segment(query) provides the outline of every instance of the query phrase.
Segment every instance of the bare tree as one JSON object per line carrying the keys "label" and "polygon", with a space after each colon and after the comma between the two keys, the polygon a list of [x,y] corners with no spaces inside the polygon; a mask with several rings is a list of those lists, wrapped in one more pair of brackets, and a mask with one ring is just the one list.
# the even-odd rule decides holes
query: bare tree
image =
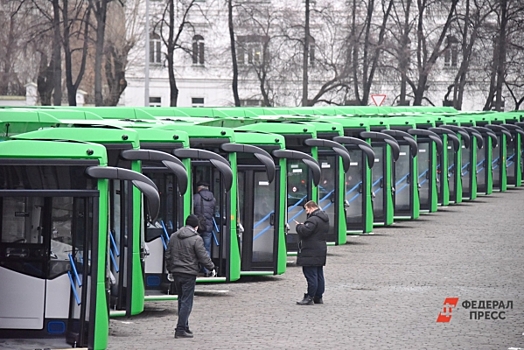
{"label": "bare tree", "polygon": [[[279,15],[270,7],[257,4],[243,4],[237,8],[239,27],[241,27],[241,35],[237,35],[235,46],[236,46],[236,61],[239,66],[239,76],[241,72],[242,82],[245,88],[250,89],[252,85],[256,84],[261,97],[263,106],[272,106],[274,103],[272,82],[279,73],[273,63],[280,60],[278,45],[278,41],[279,35],[278,31],[280,19]],[[254,78],[256,83],[251,84]]]}
{"label": "bare tree", "polygon": [[460,44],[461,50],[461,61],[460,66],[456,74],[452,85],[453,91],[453,106],[457,109],[462,109],[465,88],[468,74],[471,64],[475,46],[477,42],[479,31],[484,24],[485,20],[490,16],[493,10],[489,1],[479,0],[473,0],[473,7],[471,6],[472,0],[466,0],[463,4],[463,12],[459,12],[458,19],[455,24],[453,29],[457,31],[462,39]]}
{"label": "bare tree", "polygon": [[509,93],[514,104],[514,110],[519,110],[524,100],[524,71],[522,68],[524,65],[524,45],[522,45],[524,38],[523,32],[521,28],[523,24],[518,24],[513,27],[512,33],[509,37],[509,43],[507,53],[508,57],[506,67],[505,88]]}
{"label": "bare tree", "polygon": [[[86,69],[88,53],[89,41],[90,16],[92,8],[90,4],[86,7],[83,1],[78,2],[68,1],[64,1],[62,9],[63,25],[63,41],[65,68],[66,83],[68,102],[70,106],[76,106],[76,95],[83,78]],[[72,77],[76,72],[76,78]],[[74,6],[70,7],[71,3]]]}
{"label": "bare tree", "polygon": [[23,90],[23,84],[20,80],[18,75],[16,66],[19,61],[24,51],[22,39],[27,28],[23,23],[29,19],[28,15],[24,10],[23,5],[24,1],[11,1],[1,0],[0,5],[3,9],[0,13],[0,26],[5,29],[0,32],[0,95],[16,94],[22,94]]}
{"label": "bare tree", "polygon": [[515,46],[510,42],[515,33],[520,33],[522,30],[522,17],[524,13],[524,5],[521,1],[515,0],[495,0],[496,23],[495,32],[492,34],[494,38],[493,43],[493,56],[490,69],[490,81],[488,94],[483,109],[488,110],[494,109],[501,111],[504,105],[503,92],[503,86],[513,86],[511,80],[507,81],[507,67],[508,63],[507,56],[509,47],[518,48],[520,43]]}
{"label": "bare tree", "polygon": [[[170,106],[177,106],[178,95],[179,93],[174,67],[175,61],[175,51],[180,49],[190,53],[192,50],[184,46],[182,42],[182,35],[186,27],[191,26],[191,24],[188,18],[190,13],[194,7],[196,7],[196,0],[182,0],[178,1],[172,0],[168,0],[161,19],[159,23],[154,26],[155,30],[159,30],[163,42],[166,48],[167,52],[166,56],[170,89]],[[166,36],[164,28],[167,30],[167,38]],[[177,10],[175,7],[175,1],[177,4]]]}
{"label": "bare tree", "polygon": [[448,9],[446,9],[447,17],[443,25],[439,27],[440,32],[431,50],[428,46],[431,44],[430,39],[425,31],[425,17],[429,4],[429,0],[417,0],[418,16],[416,37],[417,41],[417,82],[408,78],[408,83],[411,87],[414,95],[414,105],[421,105],[426,90],[429,88],[428,81],[429,76],[432,71],[437,60],[443,52],[442,45],[448,33],[450,25],[454,19],[455,11],[458,0],[452,0]]}
{"label": "bare tree", "polygon": [[[355,98],[362,105],[367,105],[369,98],[372,84],[379,64],[379,60],[383,50],[384,43],[386,36],[386,27],[393,5],[393,0],[382,3],[381,14],[378,27],[374,18],[376,10],[374,0],[369,0],[367,4],[365,20],[362,26],[362,30],[356,35],[355,45],[353,45],[353,79]],[[378,32],[378,37],[374,38],[371,32]],[[353,24],[352,28],[356,33],[356,25]],[[359,88],[362,83],[362,89]]]}
{"label": "bare tree", "polygon": [[415,18],[411,15],[411,10],[413,2],[412,0],[402,0],[395,3],[392,9],[392,20],[393,24],[387,29],[392,32],[390,38],[397,38],[396,42],[393,39],[385,49],[394,57],[396,57],[397,64],[392,64],[392,68],[397,70],[400,76],[400,86],[398,100],[398,105],[404,105],[409,104],[407,97],[407,84],[410,69],[411,55],[412,55],[410,46],[411,42],[410,37],[415,24]]}
{"label": "bare tree", "polygon": [[114,2],[109,4],[108,11],[111,15],[113,25],[108,27],[106,30],[105,51],[104,49],[105,59],[104,69],[108,90],[104,98],[104,105],[113,106],[117,105],[121,95],[127,86],[127,82],[125,74],[125,70],[127,62],[127,57],[131,49],[134,45],[134,41],[126,39],[125,13],[125,9],[120,2]]}
{"label": "bare tree", "polygon": [[[304,72],[307,71],[307,105],[315,105],[316,103],[343,104],[351,88],[351,40],[345,40],[349,22],[345,14],[353,13],[347,9],[346,4],[321,4],[315,3],[310,9],[310,21],[307,48],[307,62],[304,61],[305,45],[305,22],[297,9],[289,7],[282,12],[281,36],[284,40],[282,47],[286,53],[280,53],[280,62],[274,62],[281,72],[281,78],[289,84],[295,82],[304,86]],[[303,89],[295,89],[297,96],[293,96],[293,91],[289,92],[297,103],[303,105]],[[276,91],[277,94],[282,95],[282,91]],[[335,10],[332,5],[338,6]],[[303,70],[306,63],[307,69]]]}
{"label": "bare tree", "polygon": [[104,46],[106,26],[107,12],[108,3],[112,0],[89,0],[92,7],[94,16],[96,21],[96,28],[95,50],[94,73],[95,78],[94,85],[94,100],[96,106],[102,106],[104,102],[103,98],[102,66],[104,58]]}
{"label": "bare tree", "polygon": [[[44,3],[40,1],[32,0],[31,6],[39,11],[45,19],[40,26],[33,27],[34,33],[34,40],[41,40],[49,44],[48,38],[51,37],[51,43],[50,54],[48,53],[49,49],[41,46],[38,50],[41,54],[40,68],[37,80],[38,90],[41,100],[42,105],[61,105],[62,95],[62,88],[61,81],[62,77],[61,60],[62,38],[60,29],[62,21],[59,0],[50,0]],[[50,37],[48,31],[52,33]]]}

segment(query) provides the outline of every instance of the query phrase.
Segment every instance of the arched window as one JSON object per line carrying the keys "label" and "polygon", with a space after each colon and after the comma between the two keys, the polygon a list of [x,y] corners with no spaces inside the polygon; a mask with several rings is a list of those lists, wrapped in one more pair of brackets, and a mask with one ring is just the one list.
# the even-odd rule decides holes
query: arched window
{"label": "arched window", "polygon": [[193,64],[196,64],[203,65],[205,61],[204,60],[204,52],[205,48],[204,43],[204,38],[200,35],[195,35],[194,37],[193,35],[192,48],[192,58]]}
{"label": "arched window", "polygon": [[162,63],[161,43],[161,39],[159,35],[155,33],[151,33],[150,35],[149,48],[149,57],[150,63],[158,64]]}

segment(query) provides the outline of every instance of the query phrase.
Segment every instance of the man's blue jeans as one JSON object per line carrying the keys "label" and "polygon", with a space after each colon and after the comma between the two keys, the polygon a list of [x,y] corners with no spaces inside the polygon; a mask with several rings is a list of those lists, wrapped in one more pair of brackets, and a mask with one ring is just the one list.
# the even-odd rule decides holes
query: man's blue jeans
{"label": "man's blue jeans", "polygon": [[201,234],[201,238],[202,237],[204,242],[204,246],[210,257],[211,257],[211,248],[212,232],[205,232]]}
{"label": "man's blue jeans", "polygon": [[308,295],[311,297],[318,298],[318,299],[322,298],[323,294],[325,290],[325,283],[323,270],[323,266],[303,266],[303,273],[307,281],[308,287]]}
{"label": "man's blue jeans", "polygon": [[[205,232],[200,234],[204,242],[204,246],[209,256],[211,257],[211,246],[212,236],[212,232]],[[209,271],[204,267],[202,267],[201,272],[206,273]]]}
{"label": "man's blue jeans", "polygon": [[175,331],[185,331],[189,330],[188,320],[192,310],[194,293],[196,281],[196,276],[192,275],[184,274],[173,274],[174,280],[178,296],[178,318],[177,325]]}

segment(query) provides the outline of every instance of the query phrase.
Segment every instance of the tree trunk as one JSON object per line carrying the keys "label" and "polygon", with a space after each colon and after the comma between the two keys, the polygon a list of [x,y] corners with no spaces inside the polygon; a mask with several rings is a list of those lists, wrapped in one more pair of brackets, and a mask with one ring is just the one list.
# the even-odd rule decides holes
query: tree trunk
{"label": "tree trunk", "polygon": [[304,33],[305,35],[304,39],[303,62],[303,71],[302,92],[302,106],[308,106],[308,67],[309,53],[310,31],[310,0],[305,0],[305,29]]}
{"label": "tree trunk", "polygon": [[62,90],[61,81],[62,77],[61,64],[61,44],[60,21],[60,17],[59,0],[52,0],[53,10],[53,38],[52,59],[51,59],[53,74],[53,104],[56,106],[60,106],[62,101]]}
{"label": "tree trunk", "polygon": [[83,37],[83,46],[81,52],[81,59],[76,79],[74,82],[72,67],[73,69],[72,56],[73,53],[70,46],[71,26],[69,19],[69,13],[68,2],[65,1],[62,9],[63,23],[63,41],[64,51],[65,69],[66,85],[68,101],[69,106],[76,106],[76,96],[78,88],[83,78],[85,71],[88,51],[90,20],[91,6],[89,5],[84,14],[83,31],[81,34]]}
{"label": "tree trunk", "polygon": [[488,96],[486,99],[485,106],[484,104],[483,110],[488,111],[486,110],[491,110],[493,106],[493,98],[495,94],[496,79],[496,75],[498,64],[498,60],[499,56],[497,50],[498,52],[498,47],[499,43],[495,42],[493,48],[493,58],[490,75],[490,83],[488,92]]}
{"label": "tree trunk", "polygon": [[353,71],[353,81],[354,95],[355,99],[360,106],[361,99],[360,101],[359,84],[358,85],[359,78],[358,74],[359,72],[359,64],[358,66],[359,58],[359,54],[358,52],[359,48],[359,44],[357,39],[356,26],[356,15],[357,11],[356,0],[353,0],[352,5],[352,11],[351,28],[350,41],[351,59]]}
{"label": "tree trunk", "polygon": [[125,78],[125,63],[126,59],[125,56],[118,52],[116,48],[113,45],[108,48],[106,56],[105,70],[109,91],[108,95],[104,101],[104,105],[111,106],[116,106],[118,103],[121,95],[127,86],[127,82]]}
{"label": "tree trunk", "polygon": [[232,83],[232,87],[234,102],[234,106],[239,107],[240,105],[240,100],[238,90],[238,74],[239,76],[236,48],[235,34],[234,30],[233,17],[233,7],[232,0],[228,0],[228,21],[230,40],[231,48],[232,66],[233,72]]}
{"label": "tree trunk", "polygon": [[95,104],[97,106],[103,106],[102,79],[102,65],[104,53],[104,43],[105,29],[107,10],[107,4],[109,0],[100,0],[95,2],[95,15],[97,22],[96,32],[95,55],[95,63],[94,67],[95,73],[94,90]]}
{"label": "tree trunk", "polygon": [[[370,59],[371,63],[368,67],[368,70],[366,70],[363,79],[363,85],[362,104],[367,106],[369,98],[371,89],[373,84],[375,71],[376,71],[379,61],[385,36],[387,22],[390,15],[391,10],[393,6],[393,0],[390,0],[387,8],[382,19],[382,23],[380,28],[378,41],[372,52],[371,58]],[[372,19],[370,15],[369,17],[370,24]],[[367,58],[364,59],[367,61]]]}
{"label": "tree trunk", "polygon": [[42,106],[51,106],[51,99],[54,86],[53,84],[54,80],[53,79],[54,77],[52,68],[53,64],[51,61],[48,66],[47,60],[47,56],[43,53],[41,53],[41,57],[39,71],[37,79],[37,87],[38,93],[40,97],[40,102]]}
{"label": "tree trunk", "polygon": [[168,15],[169,17],[169,28],[167,52],[168,70],[170,90],[170,107],[177,107],[178,92],[179,92],[177,85],[176,78],[174,72],[174,62],[175,38],[174,32],[175,20],[175,13],[174,0],[170,0],[169,3]]}
{"label": "tree trunk", "polygon": [[495,108],[497,111],[501,111],[503,102],[502,97],[502,87],[505,79],[504,75],[505,75],[506,48],[506,29],[508,20],[507,15],[507,0],[500,0],[501,12],[500,19],[500,23],[499,46],[497,63],[497,67],[496,76],[497,74],[495,93]]}
{"label": "tree trunk", "polygon": [[407,99],[407,72],[409,68],[409,58],[411,54],[409,44],[410,22],[410,10],[412,2],[411,0],[408,0],[405,7],[404,16],[404,21],[402,37],[401,41],[399,67],[401,77],[400,86],[400,91],[399,104],[403,106],[406,105]]}

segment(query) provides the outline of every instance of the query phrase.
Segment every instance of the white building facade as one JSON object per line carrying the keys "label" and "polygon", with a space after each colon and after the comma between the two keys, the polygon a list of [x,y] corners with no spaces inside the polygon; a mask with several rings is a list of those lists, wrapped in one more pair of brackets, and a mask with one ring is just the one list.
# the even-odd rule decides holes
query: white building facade
{"label": "white building facade", "polygon": [[[245,1],[236,0],[234,4],[234,26],[239,74],[238,90],[242,106],[281,106],[292,107],[302,105],[305,0],[273,0]],[[174,72],[179,93],[176,105],[182,107],[196,106],[217,107],[234,105],[232,86],[233,76],[227,2],[218,0],[175,1],[175,36],[185,15],[185,25],[176,44]],[[310,30],[308,60],[308,100],[315,100],[315,105],[332,104],[345,104],[355,100],[355,70],[359,71],[363,61],[370,58],[362,53],[354,60],[354,47],[359,43],[359,50],[363,50],[365,8],[359,7],[356,12],[352,10],[352,0],[310,0]],[[126,73],[127,87],[121,97],[120,106],[170,106],[170,88],[165,46],[162,37],[167,38],[168,27],[161,24],[166,2],[149,0],[147,11],[145,1],[141,4],[142,24],[146,28],[146,12],[149,13],[149,45],[144,34],[129,55]],[[443,42],[440,55],[429,76],[423,105],[441,105],[460,65],[460,52],[454,43]],[[383,105],[396,105],[399,97],[399,73],[395,71],[396,57],[385,52],[381,55],[369,94],[386,94]],[[470,73],[461,110],[481,110],[485,103],[488,91],[485,78],[476,81]],[[376,5],[368,42],[377,45],[383,8]],[[446,16],[433,15],[424,25],[435,25],[436,31],[427,30],[429,46],[437,41],[438,28]],[[410,45],[410,76],[416,79],[416,48]],[[392,20],[385,35],[384,45],[398,40]],[[417,40],[414,31],[410,36],[411,43]],[[412,100],[408,85],[407,100]],[[368,104],[373,105],[373,99],[368,97]],[[470,69],[480,71],[482,67]]]}

